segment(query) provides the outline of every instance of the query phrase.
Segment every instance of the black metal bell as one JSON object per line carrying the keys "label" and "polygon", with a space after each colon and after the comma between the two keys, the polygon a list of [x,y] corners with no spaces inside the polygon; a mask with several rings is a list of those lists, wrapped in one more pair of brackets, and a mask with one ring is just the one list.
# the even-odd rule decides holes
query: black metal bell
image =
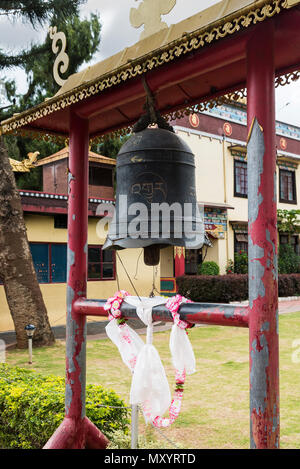
{"label": "black metal bell", "polygon": [[191,247],[195,247],[195,232],[197,239],[197,248],[203,244],[203,221],[198,218],[195,185],[195,170],[194,155],[186,143],[172,131],[159,128],[147,128],[132,135],[119,151],[116,168],[117,182],[116,207],[104,248],[122,249],[144,247],[144,260],[147,265],[155,265],[159,263],[160,249],[169,245]]}

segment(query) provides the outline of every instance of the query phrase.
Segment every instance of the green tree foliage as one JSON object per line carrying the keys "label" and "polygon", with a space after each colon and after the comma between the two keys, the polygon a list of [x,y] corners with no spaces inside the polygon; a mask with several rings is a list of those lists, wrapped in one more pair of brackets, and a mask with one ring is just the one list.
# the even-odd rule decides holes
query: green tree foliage
{"label": "green tree foliage", "polygon": [[[74,15],[78,15],[80,6],[87,1],[85,0],[5,0],[1,0],[0,5],[0,16],[5,16],[11,21],[17,21],[30,22],[33,27],[44,24],[49,21],[54,17],[60,18],[62,20],[67,17]],[[5,53],[0,47],[0,69],[8,68],[18,66],[24,67],[34,54],[35,57],[46,49],[34,47],[33,49],[27,50],[23,50],[17,54],[11,54]]]}
{"label": "green tree foliage", "polygon": [[[0,364],[0,447],[12,449],[41,449],[52,435],[64,418],[65,396],[64,388],[65,382],[64,378],[50,375],[45,377],[33,371],[16,367],[10,367],[4,364]],[[86,389],[87,393],[86,410],[87,417],[109,438],[118,429],[126,434],[128,427],[128,411],[123,400],[112,390],[106,389],[99,385],[89,384]]]}
{"label": "green tree foliage", "polygon": [[[24,19],[30,21],[34,26],[51,19],[50,24],[57,27],[58,31],[64,31],[68,43],[66,51],[69,57],[69,66],[64,78],[76,72],[81,65],[91,60],[94,54],[99,48],[101,27],[99,14],[91,14],[89,19],[80,20],[78,8],[83,1],[64,0],[43,2],[35,0],[30,2],[35,10],[28,16],[28,2],[5,2],[6,11],[12,13],[13,9],[8,10],[8,4],[16,9],[16,16],[21,15],[21,11],[24,11]],[[0,112],[0,120],[7,118],[12,114],[26,110],[52,96],[58,91],[59,87],[53,79],[53,65],[55,57],[52,51],[52,43],[48,32],[43,43],[33,45],[29,51],[23,52],[24,60],[20,62],[19,56],[15,56],[16,60],[10,59],[10,65],[21,66],[27,74],[28,90],[25,95],[17,95],[15,80],[5,80],[8,101],[16,103],[7,110]],[[39,159],[56,152],[62,148],[52,142],[7,136],[4,139],[10,158],[21,160],[26,159],[29,152],[40,151]],[[36,168],[27,173],[16,174],[17,184],[20,189],[42,190],[42,168]],[[6,62],[1,60],[0,54],[0,69],[7,67]],[[4,14],[4,7],[1,2],[0,13]],[[44,4],[48,5],[47,12]],[[19,9],[16,8],[19,3]]]}
{"label": "green tree foliage", "polygon": [[234,254],[234,273],[240,274],[244,274],[248,273],[248,254],[244,250],[240,250]]}
{"label": "green tree foliage", "polygon": [[290,242],[290,237],[293,233],[294,234],[300,233],[300,218],[298,217],[300,214],[300,210],[298,209],[287,210],[285,209],[278,209],[277,212],[277,218],[278,230],[280,233],[284,233],[288,235]]}
{"label": "green tree foliage", "polygon": [[[65,76],[61,75],[64,79],[76,72],[81,65],[90,61],[97,50],[100,42],[100,35],[101,27],[98,14],[91,14],[90,19],[81,20],[76,14],[68,17],[62,21],[58,18],[54,18],[51,23],[56,26],[58,31],[62,31],[66,34],[67,46],[66,52],[69,57],[69,66]],[[19,99],[19,108],[23,110],[31,107],[41,102],[46,98],[52,96],[58,91],[59,87],[53,79],[53,70],[54,56],[52,50],[52,41],[48,33],[42,46],[32,46],[32,56],[27,60],[24,69],[28,78],[28,90],[26,94]],[[37,50],[42,50],[38,61],[35,59]]]}
{"label": "green tree foliage", "polygon": [[129,135],[127,136],[117,137],[113,138],[109,138],[105,139],[102,143],[92,145],[92,146],[91,150],[104,156],[106,156],[112,158],[116,158],[117,155],[122,145],[127,141],[130,136]]}
{"label": "green tree foliage", "polygon": [[213,261],[206,261],[201,264],[198,269],[198,274],[203,275],[219,275],[220,271],[219,267],[217,263]]}
{"label": "green tree foliage", "polygon": [[292,247],[290,244],[280,245],[279,247],[278,268],[278,272],[281,274],[300,273],[300,256],[295,253],[294,250],[293,245]]}

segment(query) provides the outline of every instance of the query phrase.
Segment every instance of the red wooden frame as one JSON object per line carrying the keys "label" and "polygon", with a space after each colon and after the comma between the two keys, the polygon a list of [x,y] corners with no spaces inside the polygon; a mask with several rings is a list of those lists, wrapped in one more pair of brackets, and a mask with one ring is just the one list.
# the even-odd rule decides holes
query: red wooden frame
{"label": "red wooden frame", "polygon": [[[291,38],[299,37],[299,8],[295,7],[276,16],[197,52],[147,73],[147,83],[153,93],[157,93],[160,110],[183,108],[184,102],[171,88],[189,79],[199,86],[197,96],[188,97],[187,104],[204,100],[203,83],[208,83],[210,77],[219,78],[222,71],[223,83],[216,92],[210,92],[210,96],[224,94],[231,86],[236,89],[247,83],[248,95],[248,196],[249,218],[248,228],[249,250],[249,306],[246,310],[238,307],[225,308],[221,305],[203,305],[183,306],[180,313],[185,319],[199,323],[249,327],[250,389],[250,439],[252,448],[279,448],[279,387],[278,310],[276,203],[275,91],[274,86],[275,73],[295,69],[300,59],[298,49],[287,47]],[[88,209],[87,174],[89,136],[96,132],[104,134],[130,123],[126,120],[107,125],[104,114],[123,105],[132,106],[132,121],[136,121],[138,105],[144,99],[145,93],[141,78],[137,77],[70,108],[70,158],[68,223],[68,263],[66,389],[66,413],[65,420],[47,444],[45,448],[63,448],[106,447],[107,439],[85,417],[85,375],[86,315],[102,315],[105,300],[86,300],[87,270],[87,225]],[[64,111],[35,121],[32,127],[42,125],[51,127],[53,120],[58,124]],[[176,275],[181,274],[184,264],[184,256],[177,255],[175,262]],[[162,307],[154,310],[154,318],[168,318]],[[133,317],[133,309],[122,309],[124,316]],[[163,93],[165,89],[169,90],[168,101]],[[242,81],[236,81],[239,75]]]}

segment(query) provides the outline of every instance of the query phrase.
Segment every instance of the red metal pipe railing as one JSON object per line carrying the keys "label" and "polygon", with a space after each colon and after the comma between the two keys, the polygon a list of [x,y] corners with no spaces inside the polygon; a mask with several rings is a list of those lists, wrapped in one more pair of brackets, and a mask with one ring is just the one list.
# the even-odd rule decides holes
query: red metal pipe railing
{"label": "red metal pipe railing", "polygon": [[[248,307],[236,305],[222,304],[200,303],[183,303],[180,307],[179,312],[181,319],[185,320],[193,324],[201,324],[225,326],[248,327]],[[103,308],[107,300],[92,300],[81,297],[76,300],[73,305],[74,311],[78,314],[89,316],[107,316],[107,311]],[[162,321],[173,322],[171,312],[163,305],[153,307],[152,316],[154,321]],[[124,302],[122,303],[121,310],[123,318],[132,319],[137,319],[136,308]]]}

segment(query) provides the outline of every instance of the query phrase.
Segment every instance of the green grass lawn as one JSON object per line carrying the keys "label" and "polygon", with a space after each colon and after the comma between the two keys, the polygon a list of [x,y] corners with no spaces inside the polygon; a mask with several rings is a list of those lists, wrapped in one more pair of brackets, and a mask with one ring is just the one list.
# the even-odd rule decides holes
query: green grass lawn
{"label": "green grass lawn", "polygon": [[[178,419],[170,428],[162,430],[167,437],[184,448],[249,448],[249,374],[248,351],[248,329],[209,326],[195,328],[190,331],[189,336],[193,346],[197,362],[197,372],[186,379],[185,392],[181,414]],[[280,316],[280,358],[281,448],[300,448],[300,363],[293,363],[292,356],[296,349],[292,347],[293,340],[300,339],[300,313],[288,313]],[[116,391],[128,403],[131,378],[130,372],[123,363],[114,345],[108,340],[88,340],[87,349],[87,382],[101,384]],[[58,340],[54,347],[34,349],[33,368],[44,374],[65,375],[65,344]],[[170,331],[154,334],[154,343],[159,352],[167,373],[171,389],[174,387],[174,377],[168,345]],[[7,364],[29,367],[27,363],[27,352],[14,349],[7,352]],[[144,426],[141,418],[139,430],[144,431]]]}

